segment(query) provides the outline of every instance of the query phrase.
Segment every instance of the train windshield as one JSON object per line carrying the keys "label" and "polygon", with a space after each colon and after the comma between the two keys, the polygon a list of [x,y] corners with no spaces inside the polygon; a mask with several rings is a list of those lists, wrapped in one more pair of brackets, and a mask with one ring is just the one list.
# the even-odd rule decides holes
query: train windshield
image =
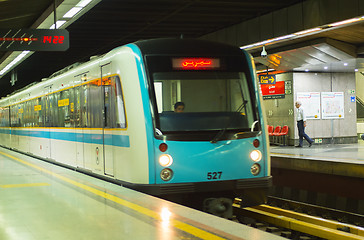
{"label": "train windshield", "polygon": [[244,72],[200,71],[176,71],[174,72],[159,72],[153,74],[154,87],[156,100],[156,110],[157,134],[164,135],[169,133],[194,132],[214,132],[223,130],[225,132],[251,132],[257,122],[257,115],[255,109],[256,104],[254,94],[249,86],[246,74]]}

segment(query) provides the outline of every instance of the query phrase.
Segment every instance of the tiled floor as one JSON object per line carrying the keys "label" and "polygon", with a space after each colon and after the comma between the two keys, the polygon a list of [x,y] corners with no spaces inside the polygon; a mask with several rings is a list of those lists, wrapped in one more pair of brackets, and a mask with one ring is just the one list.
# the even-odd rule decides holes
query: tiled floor
{"label": "tiled floor", "polygon": [[233,222],[175,204],[137,192],[67,169],[0,148],[0,240],[80,240],[125,239],[129,240],[152,239],[164,240],[179,239],[267,239],[273,240],[281,238],[271,234]]}
{"label": "tiled floor", "polygon": [[337,162],[341,162],[360,163],[364,164],[364,141],[359,140],[359,142],[354,144],[333,144],[321,145],[315,144],[311,147],[297,148],[293,146],[271,146],[270,151],[272,156],[288,156],[291,158],[295,157],[298,158],[314,159],[319,160]]}

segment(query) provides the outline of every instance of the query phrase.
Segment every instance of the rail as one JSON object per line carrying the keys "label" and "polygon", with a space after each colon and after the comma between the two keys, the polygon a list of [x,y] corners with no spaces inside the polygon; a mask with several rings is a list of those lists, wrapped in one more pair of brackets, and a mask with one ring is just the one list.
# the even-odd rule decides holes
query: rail
{"label": "rail", "polygon": [[344,240],[359,239],[364,239],[364,228],[349,224],[338,222],[333,220],[329,220],[319,217],[309,215],[266,205],[262,205],[254,207],[240,208],[240,204],[235,202],[233,205],[235,215],[241,215],[274,225],[275,226],[303,233],[322,238],[335,240],[340,239]]}

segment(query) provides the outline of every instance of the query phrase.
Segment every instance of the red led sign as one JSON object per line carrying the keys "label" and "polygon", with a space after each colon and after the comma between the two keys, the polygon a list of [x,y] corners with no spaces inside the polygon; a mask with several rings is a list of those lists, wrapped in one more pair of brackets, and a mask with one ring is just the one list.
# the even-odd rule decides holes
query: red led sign
{"label": "red led sign", "polygon": [[69,34],[67,30],[63,29],[0,29],[0,51],[21,51],[25,50],[34,51],[66,51],[69,47]]}
{"label": "red led sign", "polygon": [[59,44],[63,44],[65,37],[63,36],[43,36],[43,43],[48,43]]}
{"label": "red led sign", "polygon": [[187,70],[200,70],[215,69],[220,68],[220,59],[214,58],[173,58],[172,61],[172,65],[174,69]]}

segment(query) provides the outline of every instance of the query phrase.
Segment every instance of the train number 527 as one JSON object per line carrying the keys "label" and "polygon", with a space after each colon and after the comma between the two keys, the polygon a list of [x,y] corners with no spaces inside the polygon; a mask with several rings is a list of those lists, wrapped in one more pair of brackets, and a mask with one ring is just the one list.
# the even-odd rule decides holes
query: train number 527
{"label": "train number 527", "polygon": [[223,172],[208,172],[207,175],[207,179],[210,180],[214,180],[221,179],[222,173]]}

